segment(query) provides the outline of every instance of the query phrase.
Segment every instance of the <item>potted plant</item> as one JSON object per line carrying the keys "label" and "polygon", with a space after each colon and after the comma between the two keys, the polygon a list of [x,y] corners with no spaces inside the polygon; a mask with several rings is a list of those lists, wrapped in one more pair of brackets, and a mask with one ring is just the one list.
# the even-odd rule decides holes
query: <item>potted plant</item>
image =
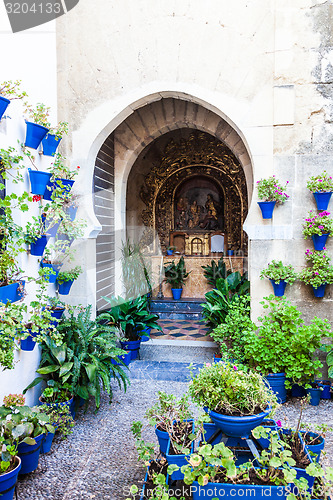
{"label": "potted plant", "polygon": [[309,424],[301,421],[300,428],[300,432],[304,443],[308,451],[313,458],[319,463],[321,454],[325,446],[325,440],[326,434],[329,430],[331,432],[333,429],[326,424]]}
{"label": "potted plant", "polygon": [[44,252],[46,246],[50,235],[46,233],[46,231],[43,219],[40,217],[32,216],[32,222],[29,221],[26,226],[24,239],[26,244],[29,245],[30,243],[30,251],[31,255],[38,256],[42,256]]}
{"label": "potted plant", "polygon": [[326,211],[323,211],[316,215],[315,216],[311,210],[303,225],[303,234],[306,240],[310,235],[313,241],[315,250],[320,251],[324,249],[327,240],[330,235],[333,231],[333,220],[329,217],[330,213]]}
{"label": "potted plant", "polygon": [[318,175],[310,177],[307,183],[307,187],[312,193],[315,199],[317,206],[317,210],[327,210],[328,205],[332,194],[333,188],[333,180],[331,176],[325,171]]}
{"label": "potted plant", "polygon": [[310,265],[299,273],[299,280],[306,284],[311,285],[313,289],[314,297],[321,298],[325,295],[326,284],[333,284],[333,267],[330,263],[330,258],[326,255],[326,251],[316,251],[312,252],[307,248],[305,255],[306,260]]}
{"label": "potted plant", "polygon": [[63,136],[68,134],[68,122],[59,122],[56,127],[50,127],[49,131],[42,141],[43,153],[46,156],[54,156],[58,147]]}
{"label": "potted plant", "polygon": [[[60,405],[56,403],[49,403],[48,405],[44,404],[40,407],[43,412],[49,416],[50,422],[54,427],[56,433],[57,433],[64,439],[71,433],[74,426],[74,421],[72,416],[70,412],[70,408],[66,405]],[[55,433],[48,432],[44,439],[42,443],[41,452],[42,454],[50,452]]]}
{"label": "potted plant", "polygon": [[262,279],[267,278],[270,280],[273,287],[275,296],[283,296],[285,291],[286,285],[288,284],[292,285],[297,278],[297,274],[294,269],[291,265],[284,265],[282,261],[271,260],[273,261],[267,265],[269,266],[261,271],[260,278]]}
{"label": "potted plant", "polygon": [[23,336],[23,323],[27,306],[23,303],[15,303],[7,302],[7,304],[2,304],[0,316],[1,335],[0,336],[0,364],[3,370],[8,369],[12,370],[15,366],[14,357],[14,351],[17,346],[17,341]]}
{"label": "potted plant", "polygon": [[218,279],[225,279],[227,276],[226,266],[223,260],[223,254],[222,257],[218,260],[217,264],[214,260],[211,260],[211,264],[206,266],[201,266],[204,271],[204,276],[206,279],[209,285],[210,285],[214,288],[216,288],[216,284]]}
{"label": "potted plant", "polygon": [[174,246],[168,246],[167,249],[167,255],[173,255],[173,254],[176,249],[176,247]]}
{"label": "potted plant", "polygon": [[59,152],[54,154],[54,162],[52,163],[50,168],[51,172],[51,178],[48,183],[45,191],[43,196],[45,200],[49,200],[54,199],[59,196],[63,196],[69,193],[75,181],[75,177],[79,172],[80,166],[77,166],[75,170],[72,170],[68,165],[65,158]]}
{"label": "potted plant", "polygon": [[75,266],[73,269],[66,271],[59,272],[57,278],[56,278],[58,286],[58,290],[59,294],[64,295],[68,295],[70,291],[70,289],[73,283],[79,276],[82,272],[82,268],[79,266]]}
{"label": "potted plant", "polygon": [[147,300],[146,296],[125,301],[119,297],[103,297],[110,305],[110,309],[99,316],[99,320],[107,322],[118,329],[121,339],[121,345],[122,349],[131,351],[132,355],[132,359],[136,359],[140,347],[141,337],[146,335],[146,328],[153,328],[161,331],[161,327],[157,324],[158,315],[150,313],[148,309]]}
{"label": "potted plant", "polygon": [[182,285],[184,285],[186,280],[189,275],[191,271],[186,273],[186,267],[183,255],[177,263],[176,265],[174,261],[165,264],[164,268],[165,278],[166,283],[170,284],[174,300],[178,300],[181,298],[182,290]]}
{"label": "potted plant", "polygon": [[[284,191],[285,188],[281,185],[280,181],[273,175],[271,177],[257,181],[258,198],[263,201],[257,202],[261,210],[263,219],[271,219],[274,208],[276,204],[283,204],[289,197]],[[287,180],[286,186],[289,182]]]}
{"label": "potted plant", "polygon": [[43,103],[39,103],[34,107],[30,106],[32,105],[27,105],[25,111],[28,115],[31,121],[26,121],[26,127],[27,125],[26,133],[25,146],[33,149],[37,149],[41,142],[48,132],[50,125],[48,121],[49,113],[50,108],[45,106]]}
{"label": "potted plant", "polygon": [[25,91],[21,91],[20,87],[21,83],[21,80],[11,81],[13,80],[9,80],[0,83],[0,121],[4,114],[11,100],[18,99],[22,99],[28,96]]}
{"label": "potted plant", "polygon": [[0,252],[0,302],[6,304],[8,300],[10,302],[14,302],[20,300],[24,297],[24,292],[25,282],[22,278],[23,271],[19,268],[11,250],[7,249]]}
{"label": "potted plant", "polygon": [[52,174],[48,172],[38,170],[35,161],[35,157],[32,152],[24,147],[22,147],[22,151],[25,157],[30,161],[32,168],[28,168],[28,171],[30,183],[30,190],[32,194],[38,196],[42,197],[44,194],[49,181],[50,181]]}
{"label": "potted plant", "polygon": [[42,292],[38,291],[36,300],[31,301],[29,305],[26,304],[26,313],[25,319],[21,324],[21,339],[20,344],[21,350],[27,351],[31,351],[35,348],[36,341],[42,342],[42,338],[45,336],[57,339],[58,338],[52,325],[52,317],[50,311],[45,307],[45,303],[43,301],[43,297],[44,289]]}
{"label": "potted plant", "polygon": [[271,386],[277,394],[281,403],[286,401],[286,389],[294,383],[307,387],[309,383],[319,376],[319,370],[323,365],[314,355],[315,351],[321,346],[322,338],[330,334],[331,328],[327,320],[314,317],[310,324],[306,325],[298,309],[283,297],[278,298],[271,295],[261,303],[269,312],[258,320],[261,324],[257,332],[249,330],[247,335],[243,337],[244,347],[244,358],[249,366],[256,369],[265,376]]}

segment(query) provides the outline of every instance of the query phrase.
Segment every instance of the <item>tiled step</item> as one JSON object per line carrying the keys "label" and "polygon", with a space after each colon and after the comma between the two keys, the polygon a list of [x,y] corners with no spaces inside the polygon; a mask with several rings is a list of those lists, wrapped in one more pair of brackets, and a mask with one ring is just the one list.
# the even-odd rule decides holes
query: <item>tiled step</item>
{"label": "tiled step", "polygon": [[152,300],[151,305],[151,311],[159,315],[160,319],[181,320],[181,319],[198,320],[202,319],[202,308],[201,304],[204,300],[199,298],[198,299],[194,298],[192,299],[186,298],[178,300],[174,300],[170,298],[165,298],[163,299],[156,299]]}
{"label": "tiled step", "polygon": [[[180,382],[187,382],[191,380],[189,365],[189,363],[163,361],[141,360],[135,360],[129,364],[130,371],[129,375],[131,379],[142,380],[160,380]],[[203,363],[194,363],[191,368],[193,373],[196,374]]]}

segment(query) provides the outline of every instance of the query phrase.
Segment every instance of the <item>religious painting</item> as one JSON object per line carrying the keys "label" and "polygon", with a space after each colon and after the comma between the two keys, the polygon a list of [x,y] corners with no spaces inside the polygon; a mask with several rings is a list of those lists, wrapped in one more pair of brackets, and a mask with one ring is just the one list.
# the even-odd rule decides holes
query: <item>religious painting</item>
{"label": "religious painting", "polygon": [[174,218],[174,226],[175,230],[196,230],[215,231],[224,229],[224,203],[223,194],[217,183],[204,176],[195,176],[184,181],[177,189],[175,195]]}

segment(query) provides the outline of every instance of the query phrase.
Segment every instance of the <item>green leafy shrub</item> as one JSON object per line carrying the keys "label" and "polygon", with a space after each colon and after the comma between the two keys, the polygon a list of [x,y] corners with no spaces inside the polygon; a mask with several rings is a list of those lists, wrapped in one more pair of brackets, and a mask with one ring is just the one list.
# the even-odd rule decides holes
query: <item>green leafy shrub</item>
{"label": "green leafy shrub", "polygon": [[73,269],[66,271],[59,272],[58,276],[57,277],[57,281],[59,284],[63,284],[65,282],[71,281],[75,281],[79,276],[82,272],[82,270],[81,266],[75,266]]}
{"label": "green leafy shrub", "polygon": [[220,279],[225,279],[227,276],[226,266],[224,262],[223,261],[223,254],[222,257],[218,260],[217,264],[214,260],[211,260],[211,264],[206,266],[201,266],[204,271],[204,276],[212,287],[216,287],[217,280]]}
{"label": "green leafy shrub", "polygon": [[299,279],[306,284],[311,285],[315,288],[317,288],[323,284],[333,284],[333,267],[330,263],[330,259],[327,255],[325,250],[323,251],[311,251],[307,248],[305,255],[306,260],[310,265],[302,270],[299,274]]}
{"label": "green leafy shrub", "polygon": [[330,175],[325,171],[320,174],[319,175],[310,177],[310,178],[307,183],[307,189],[314,193],[317,192],[332,192],[333,190],[333,181],[332,176],[328,176]]}
{"label": "green leafy shrub", "polygon": [[186,268],[185,261],[182,255],[177,264],[173,261],[165,264],[164,270],[166,283],[170,284],[172,288],[177,289],[181,288],[185,283],[185,281],[189,275],[191,271],[187,273]]}
{"label": "green leafy shrub", "polygon": [[318,235],[320,236],[324,234],[329,234],[333,232],[333,220],[330,216],[330,212],[324,211],[320,212],[316,214],[312,211],[310,211],[303,225],[303,234],[305,238],[310,237],[313,235]]}
{"label": "green leafy shrub", "polygon": [[266,179],[262,179],[257,182],[258,198],[263,201],[276,201],[277,204],[281,204],[285,202],[289,197],[284,191],[285,188],[281,185],[280,181],[274,175]]}
{"label": "green leafy shrub", "polygon": [[271,260],[273,261],[268,264],[267,268],[263,269],[260,275],[261,279],[267,278],[277,283],[278,283],[282,280],[286,281],[288,284],[292,285],[297,278],[297,274],[294,269],[291,265],[284,265],[282,261]]}

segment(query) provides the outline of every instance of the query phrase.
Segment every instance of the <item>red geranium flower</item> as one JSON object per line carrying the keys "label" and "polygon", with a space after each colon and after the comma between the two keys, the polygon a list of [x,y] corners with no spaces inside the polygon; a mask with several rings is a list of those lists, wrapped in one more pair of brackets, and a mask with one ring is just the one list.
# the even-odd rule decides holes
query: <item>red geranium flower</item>
{"label": "red geranium flower", "polygon": [[37,202],[41,200],[42,196],[40,195],[34,195],[32,199],[33,202]]}

